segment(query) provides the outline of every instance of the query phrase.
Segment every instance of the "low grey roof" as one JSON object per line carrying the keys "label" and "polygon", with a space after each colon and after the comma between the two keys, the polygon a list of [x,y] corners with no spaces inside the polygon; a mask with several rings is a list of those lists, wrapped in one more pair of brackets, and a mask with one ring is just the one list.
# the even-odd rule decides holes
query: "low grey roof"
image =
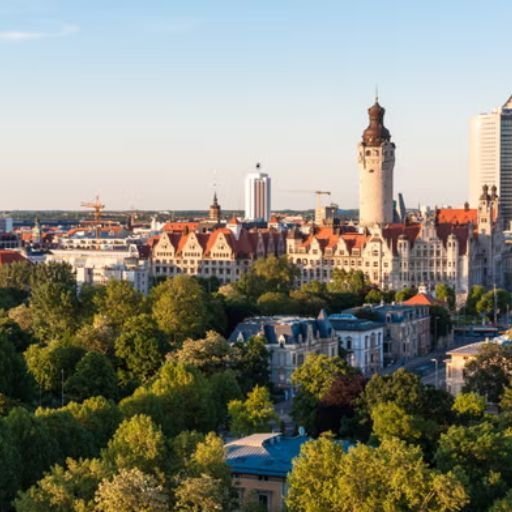
{"label": "low grey roof", "polygon": [[309,439],[307,436],[285,437],[278,433],[267,433],[263,434],[256,434],[236,440],[225,445],[225,460],[233,473],[239,473],[284,477],[291,471],[293,459],[299,454],[302,444]]}
{"label": "low grey roof", "polygon": [[384,327],[383,323],[371,321],[372,320],[359,319],[354,317],[350,318],[353,315],[339,314],[330,315],[328,319],[332,327],[336,331],[362,331],[362,332]]}

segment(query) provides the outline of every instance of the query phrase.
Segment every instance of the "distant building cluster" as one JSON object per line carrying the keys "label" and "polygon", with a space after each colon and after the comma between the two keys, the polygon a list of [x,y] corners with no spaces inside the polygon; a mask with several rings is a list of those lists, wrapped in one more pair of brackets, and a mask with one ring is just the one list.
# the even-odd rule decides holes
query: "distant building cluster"
{"label": "distant building cluster", "polygon": [[454,288],[461,301],[472,285],[505,286],[512,284],[512,232],[508,231],[512,213],[512,97],[501,109],[475,117],[471,125],[471,201],[459,208],[425,208],[407,211],[404,199],[400,194],[398,204],[394,200],[394,171],[396,147],[384,122],[385,110],[377,100],[368,110],[369,122],[358,145],[357,158],[359,166],[359,221],[343,220],[337,217],[337,205],[322,206],[320,197],[331,192],[316,191],[318,201],[313,219],[271,214],[271,177],[261,171],[260,163],[245,179],[245,211],[243,216],[225,219],[216,191],[206,217],[140,225],[109,221],[101,217],[103,206],[99,201],[83,204],[95,210],[94,220],[88,219],[68,228],[61,226],[42,226],[38,220],[30,227],[16,226],[10,217],[0,217],[0,250],[16,250],[35,263],[48,260],[69,262],[75,269],[78,283],[103,283],[111,279],[130,280],[138,290],[146,293],[154,280],[181,274],[216,278],[222,283],[234,282],[259,258],[286,255],[299,269],[298,285],[313,281],[330,282],[336,270],[361,270],[370,282],[383,289],[398,289],[413,287],[431,292],[438,283],[446,283]]}

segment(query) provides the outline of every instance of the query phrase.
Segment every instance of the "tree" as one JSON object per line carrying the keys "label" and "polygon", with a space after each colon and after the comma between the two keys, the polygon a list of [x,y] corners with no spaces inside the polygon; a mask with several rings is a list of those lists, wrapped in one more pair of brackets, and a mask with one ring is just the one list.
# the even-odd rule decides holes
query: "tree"
{"label": "tree", "polygon": [[84,350],[73,345],[67,340],[55,340],[50,342],[47,346],[32,345],[24,352],[24,357],[29,371],[41,389],[45,391],[55,392],[60,391],[63,376],[65,379],[73,373],[76,365],[84,354]]}
{"label": "tree", "polygon": [[188,338],[198,338],[204,335],[211,323],[208,306],[208,296],[199,283],[189,276],[179,275],[160,284],[153,289],[153,306],[152,313],[160,330],[170,337],[172,341],[178,344]]}
{"label": "tree", "polygon": [[415,512],[429,511],[436,512],[460,511],[468,501],[463,485],[451,473],[443,474],[429,468],[423,461],[420,449],[397,439],[386,439],[376,449],[360,443],[345,453],[335,441],[323,437],[303,444],[300,455],[294,461],[292,471],[288,479],[289,489],[286,503],[290,512],[354,512],[394,511],[405,510]]}
{"label": "tree", "polygon": [[96,506],[95,510],[99,512],[164,512],[169,511],[169,497],[160,483],[153,475],[144,473],[136,467],[129,469],[122,469],[111,479],[105,479],[100,483],[94,499]]}
{"label": "tree", "polygon": [[507,494],[503,498],[496,500],[488,510],[488,512],[510,512],[512,509],[512,489],[507,492]]}
{"label": "tree", "polygon": [[213,331],[208,331],[204,338],[196,340],[189,339],[184,341],[182,347],[171,355],[172,359],[184,364],[195,367],[200,370],[206,375],[211,375],[225,370],[234,365],[235,354],[233,349],[223,336]]}
{"label": "tree", "polygon": [[33,333],[33,318],[32,311],[26,304],[22,304],[18,306],[9,310],[8,313],[8,317],[16,323],[21,329],[21,330],[30,335],[34,334]]}
{"label": "tree", "polygon": [[225,426],[229,418],[227,404],[233,400],[239,400],[244,396],[236,378],[236,374],[231,370],[215,373],[208,378],[208,385],[210,392],[210,400],[211,404],[213,425],[218,426]]}
{"label": "tree", "polygon": [[14,504],[17,512],[46,512],[50,511],[69,512],[85,512],[93,509],[94,505],[93,499],[97,487],[101,480],[106,477],[108,473],[103,463],[97,459],[89,459],[77,461],[69,458],[66,462],[66,467],[58,465],[52,467],[50,471],[35,485],[20,493]]}
{"label": "tree", "polygon": [[389,402],[393,402],[407,413],[412,414],[417,414],[422,412],[423,404],[423,387],[419,377],[401,368],[397,370],[390,375],[383,376],[378,374],[373,374],[366,386],[362,398],[362,404],[363,408],[371,413],[372,409],[379,404]]}
{"label": "tree", "polygon": [[32,396],[34,382],[27,373],[27,368],[24,359],[20,354],[16,352],[15,345],[9,340],[8,335],[0,330],[0,393],[14,399],[19,399],[23,401],[28,401]]}
{"label": "tree", "polygon": [[476,357],[468,361],[464,370],[465,380],[464,391],[473,391],[485,397],[489,402],[498,402],[512,375],[512,347],[507,345],[501,345],[494,343],[486,343],[481,346]]}
{"label": "tree", "polygon": [[510,384],[505,387],[501,396],[500,403],[500,409],[503,411],[508,412],[512,412],[512,388]]}
{"label": "tree", "polygon": [[491,290],[483,294],[476,304],[476,310],[480,315],[484,315],[493,320],[495,307],[496,307],[498,315],[505,313],[512,302],[511,296],[509,292],[503,289],[496,289],[495,291]]}
{"label": "tree", "polygon": [[101,455],[108,465],[116,470],[137,468],[144,473],[161,476],[167,463],[167,451],[165,438],[161,430],[147,415],[135,415],[121,423],[114,435]]}
{"label": "tree", "polygon": [[30,304],[33,320],[33,328],[37,338],[43,341],[49,341],[55,339],[61,339],[72,334],[77,327],[78,305],[76,282],[71,266],[66,263],[51,262],[46,264],[36,265],[34,269],[31,282],[32,288],[30,299]]}
{"label": "tree", "polygon": [[274,292],[288,294],[294,286],[296,277],[298,276],[298,268],[284,256],[280,257],[270,256],[266,258],[260,258],[255,261],[247,273],[242,275],[238,282],[235,285],[241,294],[256,299],[266,292]]}
{"label": "tree", "polygon": [[485,412],[487,406],[485,398],[474,392],[468,392],[466,393],[459,393],[455,398],[453,406],[453,410],[459,417],[462,421],[467,422],[474,420],[478,420],[482,418]]}
{"label": "tree", "polygon": [[460,475],[467,480],[467,486],[471,499],[471,511],[485,511],[489,503],[502,496],[512,484],[512,440],[506,431],[501,430],[486,420],[478,424],[467,426],[451,426],[446,433],[441,435],[437,452],[435,458],[438,468],[442,471],[453,471]]}
{"label": "tree", "polygon": [[236,342],[233,347],[235,354],[235,358],[236,364],[235,369],[240,377],[239,382],[240,386],[244,393],[247,393],[257,385],[262,386],[270,386],[270,380],[269,369],[270,353],[266,347],[267,343],[265,338],[261,336],[254,336],[243,342]]}
{"label": "tree", "polygon": [[142,314],[129,319],[125,322],[120,335],[115,342],[115,354],[119,361],[118,372],[120,382],[125,385],[131,383],[138,385],[145,382],[154,375],[163,362],[164,346],[162,335],[158,328],[153,318],[147,314]]}
{"label": "tree", "polygon": [[7,316],[3,317],[0,317],[0,337],[4,336],[9,341],[13,344],[17,352],[23,352],[34,340],[30,333],[23,330],[18,323]]}
{"label": "tree", "polygon": [[130,281],[109,280],[105,286],[103,293],[95,295],[93,301],[96,307],[97,311],[107,319],[109,325],[113,327],[115,332],[118,334],[123,326],[128,320],[133,318],[144,312],[144,298],[142,294],[136,290]]}
{"label": "tree", "polygon": [[465,313],[469,315],[476,315],[477,311],[476,306],[486,291],[484,287],[480,285],[473,285],[470,290],[467,297],[466,302],[465,309]]}
{"label": "tree", "polygon": [[369,282],[364,272],[357,270],[351,270],[347,272],[346,270],[337,268],[333,270],[332,279],[327,286],[330,293],[352,293],[363,296],[368,292],[369,286]]}
{"label": "tree", "polygon": [[82,401],[87,398],[94,396],[102,396],[108,399],[115,399],[118,393],[116,374],[109,359],[105,355],[95,352],[87,352],[80,360],[77,364],[74,373],[65,381],[64,388],[64,392],[67,398],[76,401]]}
{"label": "tree", "polygon": [[206,377],[197,369],[172,361],[168,361],[161,368],[153,380],[146,385],[141,386],[129,397],[123,400],[120,405],[121,409],[126,416],[131,416],[137,414],[147,414],[161,427],[167,436],[173,436],[186,429],[206,432],[216,427],[214,415],[212,411],[214,406],[211,402],[211,394]]}
{"label": "tree", "polygon": [[314,434],[327,430],[338,431],[340,426],[341,417],[345,414],[352,414],[353,393],[359,393],[362,386],[362,382],[359,377],[360,373],[348,365],[345,360],[338,357],[332,358],[322,354],[309,354],[302,365],[295,369],[292,375],[292,382],[298,389],[298,393],[293,403],[292,414],[295,420],[309,431]]}
{"label": "tree", "polygon": [[413,287],[407,287],[397,291],[395,295],[395,301],[399,303],[407,300],[417,294],[417,289]]}
{"label": "tree", "polygon": [[202,475],[198,477],[187,477],[181,480],[175,492],[176,499],[175,512],[226,512],[231,509],[225,507],[226,502],[229,498],[226,494],[225,488],[220,480],[208,475]]}
{"label": "tree", "polygon": [[439,301],[445,302],[449,310],[454,311],[456,303],[456,299],[455,290],[451,287],[445,283],[438,283],[435,288],[435,295],[436,299],[441,300]]}
{"label": "tree", "polygon": [[376,288],[372,288],[366,295],[364,301],[366,303],[375,304],[379,304],[382,300],[383,302],[383,296],[382,292],[378,289]]}
{"label": "tree", "polygon": [[257,306],[261,313],[261,314],[271,316],[281,314],[292,314],[296,313],[298,309],[298,305],[287,293],[268,291],[259,296],[257,300]]}
{"label": "tree", "polygon": [[372,410],[371,415],[373,426],[373,431],[379,440],[389,439],[394,437],[408,442],[414,444],[421,438],[422,434],[418,420],[412,415],[406,412],[394,402],[385,402],[377,404]]}
{"label": "tree", "polygon": [[54,461],[54,454],[57,448],[56,444],[57,440],[51,437],[50,432],[46,425],[37,418],[32,413],[21,407],[14,407],[4,419],[4,423],[9,429],[11,436],[12,444],[16,449],[22,461],[26,462],[20,466],[19,479],[20,487],[24,489],[35,483],[51,465]]}
{"label": "tree", "polygon": [[435,345],[441,336],[447,336],[451,332],[452,326],[451,316],[445,307],[434,305],[430,307],[430,331]]}
{"label": "tree", "polygon": [[338,357],[329,357],[324,354],[316,354],[312,353],[307,356],[304,363],[295,370],[292,375],[292,383],[300,389],[310,394],[320,401],[330,389],[337,377],[356,373],[354,369],[348,365],[346,361]]}
{"label": "tree", "polygon": [[0,459],[2,466],[2,471],[0,471],[0,509],[4,510],[8,510],[9,505],[15,495],[20,483],[20,477],[22,462],[20,455],[15,445],[10,428],[0,418]]}
{"label": "tree", "polygon": [[3,303],[0,308],[9,309],[19,305],[27,299],[30,289],[30,282],[33,269],[33,265],[28,261],[22,261],[0,266],[0,290],[2,291]]}
{"label": "tree", "polygon": [[101,314],[96,314],[93,318],[91,323],[87,323],[79,329],[75,336],[75,341],[76,345],[81,347],[87,351],[94,351],[111,357],[114,353],[114,344],[116,337],[118,334],[110,323],[108,318]]}
{"label": "tree", "polygon": [[270,430],[270,425],[273,421],[277,421],[277,416],[274,410],[268,389],[257,385],[248,395],[246,401],[236,400],[232,400],[228,405],[228,412],[231,419],[231,431],[237,435],[246,435],[258,432],[264,432]]}

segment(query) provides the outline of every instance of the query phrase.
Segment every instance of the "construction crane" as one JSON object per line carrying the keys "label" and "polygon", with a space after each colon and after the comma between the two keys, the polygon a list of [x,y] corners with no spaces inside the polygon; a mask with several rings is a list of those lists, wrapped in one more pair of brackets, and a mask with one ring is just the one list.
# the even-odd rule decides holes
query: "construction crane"
{"label": "construction crane", "polygon": [[87,202],[81,202],[81,207],[93,209],[94,211],[94,219],[96,224],[100,223],[101,219],[102,210],[106,209],[105,208],[105,206],[100,200],[99,195],[97,195],[95,199],[95,201]]}

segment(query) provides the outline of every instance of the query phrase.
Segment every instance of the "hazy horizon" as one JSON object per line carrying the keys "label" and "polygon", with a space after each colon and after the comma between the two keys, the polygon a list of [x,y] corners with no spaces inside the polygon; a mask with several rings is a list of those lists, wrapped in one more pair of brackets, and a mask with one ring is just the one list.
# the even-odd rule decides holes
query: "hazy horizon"
{"label": "hazy horizon", "polygon": [[485,3],[469,1],[414,3],[403,1],[318,2],[294,1],[246,3],[231,1],[148,2],[91,0],[85,4],[60,0],[0,0],[0,57],[3,68],[0,101],[0,165],[3,181],[0,196],[0,210],[80,210],[80,203],[99,194],[108,209],[203,210],[210,204],[215,181],[222,208],[243,210],[243,178],[259,162],[272,179],[273,210],[314,208],[315,194],[300,191],[329,190],[342,210],[358,207],[358,173],[355,148],[367,123],[367,108],[373,103],[376,84],[396,150],[395,195],[402,191],[407,205],[462,205],[468,196],[468,145],[470,116],[501,106],[512,92],[512,69],[507,65],[510,50],[509,29],[512,6],[495,0]]}

